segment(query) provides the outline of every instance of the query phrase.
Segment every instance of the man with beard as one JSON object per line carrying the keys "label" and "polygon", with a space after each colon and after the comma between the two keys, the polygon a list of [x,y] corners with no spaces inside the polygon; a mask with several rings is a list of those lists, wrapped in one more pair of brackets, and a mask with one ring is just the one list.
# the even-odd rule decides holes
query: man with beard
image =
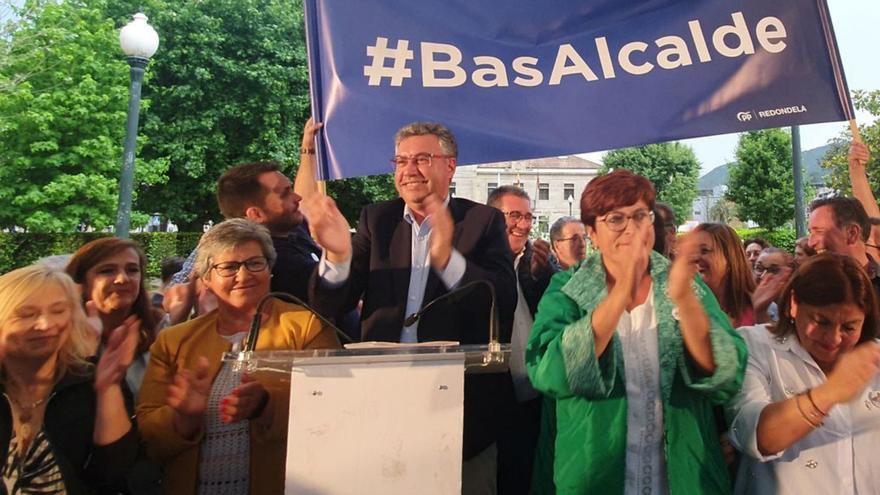
{"label": "man with beard", "polygon": [[[311,238],[299,207],[302,197],[294,191],[293,183],[280,171],[280,166],[277,162],[263,161],[238,165],[226,171],[220,178],[217,185],[217,199],[219,208],[225,219],[246,218],[269,228],[278,258],[272,269],[271,290],[289,293],[304,301],[308,301],[308,280],[321,255],[321,249]],[[166,292],[164,306],[174,324],[186,319],[197,297],[196,280],[190,275],[197,251],[193,251],[187,259],[181,271],[174,275],[172,284]],[[304,128],[302,144],[300,170],[297,175],[297,189],[304,194],[311,194],[315,189],[314,180],[308,177],[304,180],[300,175],[313,173],[314,149],[314,135],[321,125],[315,125],[310,118]],[[344,325],[350,335],[356,331],[349,325]]]}

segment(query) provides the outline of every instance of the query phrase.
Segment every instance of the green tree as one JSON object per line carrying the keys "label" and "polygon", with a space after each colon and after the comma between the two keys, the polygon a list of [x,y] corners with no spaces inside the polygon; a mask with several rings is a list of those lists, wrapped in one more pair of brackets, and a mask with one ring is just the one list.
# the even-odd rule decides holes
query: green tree
{"label": "green tree", "polygon": [[[30,2],[25,5],[28,15],[19,19],[7,42],[7,53],[19,54],[0,65],[0,80],[9,80],[27,72],[28,77],[0,92],[0,190],[0,227],[45,232],[69,231],[82,227],[101,229],[114,224],[128,95],[128,67],[119,51],[118,34],[113,23],[103,13],[103,0],[69,0],[62,2]],[[146,182],[163,173],[162,163],[139,161],[136,180]],[[146,216],[134,213],[134,224],[145,222]]]}
{"label": "green tree", "polygon": [[[853,103],[857,109],[869,112],[873,118],[871,122],[859,126],[861,137],[872,152],[872,156],[867,168],[868,177],[876,198],[880,189],[880,90],[872,91],[855,91],[853,95]],[[822,166],[831,170],[826,183],[830,187],[847,194],[851,194],[851,187],[847,159],[849,144],[852,138],[851,134],[848,130],[833,141],[831,149],[823,160]]]}
{"label": "green tree", "polygon": [[[153,105],[144,114],[142,131],[149,139],[143,155],[169,163],[168,174],[163,181],[143,190],[139,204],[146,211],[159,213],[185,230],[200,231],[204,222],[221,218],[215,200],[216,181],[227,168],[242,162],[272,159],[281,162],[291,179],[296,172],[302,125],[310,113],[310,105],[302,4],[300,0],[207,0],[183,3],[167,0],[111,0],[107,13],[122,25],[142,5],[160,36],[160,48],[147,71],[154,76],[143,92],[152,96]],[[328,190],[352,225],[358,219],[362,205],[396,196],[392,178],[388,176],[374,176],[328,182]]]}
{"label": "green tree", "polygon": [[142,189],[138,204],[143,210],[162,214],[185,230],[200,230],[204,222],[220,219],[215,197],[216,180],[229,167],[242,162],[273,159],[282,162],[287,173],[294,173],[303,125],[310,112],[301,0],[205,0],[197,2],[181,2],[177,0],[109,0],[108,14],[121,26],[141,6],[160,36],[160,46],[148,69],[153,79],[143,87],[153,104],[143,114],[142,132],[149,137],[142,154],[146,157],[167,162],[169,171],[160,183]]}
{"label": "green tree", "polygon": [[328,195],[333,197],[339,208],[351,225],[355,224],[359,218],[363,206],[372,203],[392,199],[398,196],[394,184],[394,177],[392,173],[383,175],[360,177],[328,182]]}
{"label": "green tree", "polygon": [[[794,218],[794,198],[791,137],[789,133],[781,129],[768,129],[741,133],[736,150],[736,162],[730,165],[727,198],[737,204],[737,215],[740,219],[757,222],[761,227],[771,230],[783,226]],[[805,197],[810,197],[811,193],[805,192]]]}
{"label": "green tree", "polygon": [[[33,56],[31,51],[39,49],[46,44],[46,40],[50,40],[58,33],[50,27],[43,31],[36,32],[31,29],[24,31],[42,11],[51,0],[29,0],[25,2],[20,2],[16,0],[0,0],[0,93],[10,91],[34,74],[46,69],[42,66],[29,66],[18,62]],[[25,40],[29,38],[42,38],[42,43],[32,40]],[[16,70],[9,70],[13,65]],[[15,43],[11,42],[15,38]]]}
{"label": "green tree", "polygon": [[676,142],[654,144],[611,151],[603,157],[603,166],[598,173],[603,174],[611,170],[622,168],[630,170],[651,180],[657,192],[657,199],[671,206],[679,223],[690,217],[693,201],[696,197],[700,165],[690,147]]}

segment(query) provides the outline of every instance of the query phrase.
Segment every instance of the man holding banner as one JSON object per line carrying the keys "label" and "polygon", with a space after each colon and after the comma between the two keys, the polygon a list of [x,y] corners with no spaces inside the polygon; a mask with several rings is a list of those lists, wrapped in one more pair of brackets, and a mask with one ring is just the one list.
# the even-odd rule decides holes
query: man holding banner
{"label": "man holding banner", "polygon": [[[494,208],[450,196],[449,187],[456,168],[458,151],[454,135],[441,124],[413,123],[399,130],[395,138],[396,152],[391,161],[400,198],[364,207],[355,236],[350,236],[347,223],[330,198],[318,195],[307,202],[304,209],[315,240],[324,247],[324,255],[310,282],[310,301],[319,312],[331,317],[351,310],[363,299],[361,316],[363,340],[400,342],[457,341],[463,344],[487,344],[490,320],[490,296],[477,290],[465,292],[467,283],[484,279],[494,288],[502,341],[509,341],[513,311],[516,301],[516,277],[502,213]],[[513,399],[512,386],[506,375],[467,375],[465,385],[462,493],[495,493],[496,441],[502,419]],[[457,289],[462,288],[461,300],[451,297],[427,309],[425,305]],[[409,317],[425,311],[416,321]]]}

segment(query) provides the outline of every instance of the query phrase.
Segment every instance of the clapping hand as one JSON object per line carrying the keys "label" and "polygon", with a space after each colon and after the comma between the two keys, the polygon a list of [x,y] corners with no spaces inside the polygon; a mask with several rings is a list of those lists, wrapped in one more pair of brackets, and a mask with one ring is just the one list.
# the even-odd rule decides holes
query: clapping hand
{"label": "clapping hand", "polygon": [[107,341],[106,347],[100,358],[97,366],[94,386],[96,391],[101,392],[113,385],[117,385],[124,376],[128,367],[132,361],[137,347],[141,321],[137,316],[131,315],[118,327],[112,331]]}
{"label": "clapping hand", "polygon": [[328,260],[335,263],[348,261],[351,257],[352,249],[350,232],[348,223],[337,207],[332,198],[321,194],[316,194],[302,201],[301,210],[308,221],[311,234],[314,239],[325,251]]}
{"label": "clapping hand", "polygon": [[542,239],[537,239],[532,244],[532,253],[530,267],[530,272],[533,279],[537,279],[549,270],[550,262],[550,244],[546,241]]}
{"label": "clapping hand", "polygon": [[220,420],[227,424],[251,418],[263,411],[257,410],[264,406],[269,399],[268,393],[261,383],[249,375],[243,375],[241,380],[242,384],[231,391],[231,393],[222,399],[219,406]]}
{"label": "clapping hand", "polygon": [[827,382],[822,387],[826,388],[831,396],[832,403],[844,403],[852,400],[859,396],[880,371],[880,344],[871,341],[858,344],[853,350],[843,353],[828,376]]}
{"label": "clapping hand", "polygon": [[176,374],[173,381],[168,387],[167,391],[166,404],[177,413],[174,419],[175,427],[179,433],[185,436],[190,436],[199,429],[204,415],[207,409],[212,380],[209,374],[209,361],[204,357],[199,357],[194,370],[180,369]]}
{"label": "clapping hand", "polygon": [[680,303],[687,298],[695,295],[692,288],[697,269],[696,262],[699,257],[700,245],[697,238],[692,234],[687,234],[678,238],[676,256],[669,273],[668,284],[668,294],[671,300],[676,303]]}
{"label": "clapping hand", "polygon": [[444,270],[448,264],[451,256],[453,246],[454,226],[454,222],[448,209],[433,192],[425,201],[426,216],[430,218],[431,230],[429,254],[430,262],[432,267],[437,270]]}
{"label": "clapping hand", "polygon": [[765,272],[752,295],[752,305],[756,313],[762,313],[766,312],[771,303],[775,301],[781,294],[792,273],[792,268],[783,265],[777,273]]}
{"label": "clapping hand", "polygon": [[620,274],[614,273],[615,280],[615,290],[620,286],[620,290],[626,290],[626,306],[629,307],[635,300],[643,280],[647,274],[649,268],[651,248],[653,240],[653,230],[637,228],[632,233],[627,245],[615,246],[614,252],[622,269]]}
{"label": "clapping hand", "polygon": [[103,331],[103,323],[100,317],[96,304],[93,300],[89,300],[85,304],[86,321],[90,331],[89,336],[90,354],[97,354],[100,347]]}

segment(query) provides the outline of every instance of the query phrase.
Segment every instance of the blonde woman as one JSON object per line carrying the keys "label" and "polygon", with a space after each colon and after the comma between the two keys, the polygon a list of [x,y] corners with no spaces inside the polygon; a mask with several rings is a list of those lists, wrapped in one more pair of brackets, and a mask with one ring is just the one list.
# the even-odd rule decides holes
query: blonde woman
{"label": "blonde woman", "polygon": [[0,276],[0,345],[5,351],[0,377],[0,444],[3,483],[8,493],[82,493],[120,489],[126,471],[134,463],[137,453],[137,440],[120,383],[136,349],[140,321],[131,317],[111,333],[105,352],[96,366],[85,360],[91,349],[88,326],[75,285],[65,273],[35,264]]}

